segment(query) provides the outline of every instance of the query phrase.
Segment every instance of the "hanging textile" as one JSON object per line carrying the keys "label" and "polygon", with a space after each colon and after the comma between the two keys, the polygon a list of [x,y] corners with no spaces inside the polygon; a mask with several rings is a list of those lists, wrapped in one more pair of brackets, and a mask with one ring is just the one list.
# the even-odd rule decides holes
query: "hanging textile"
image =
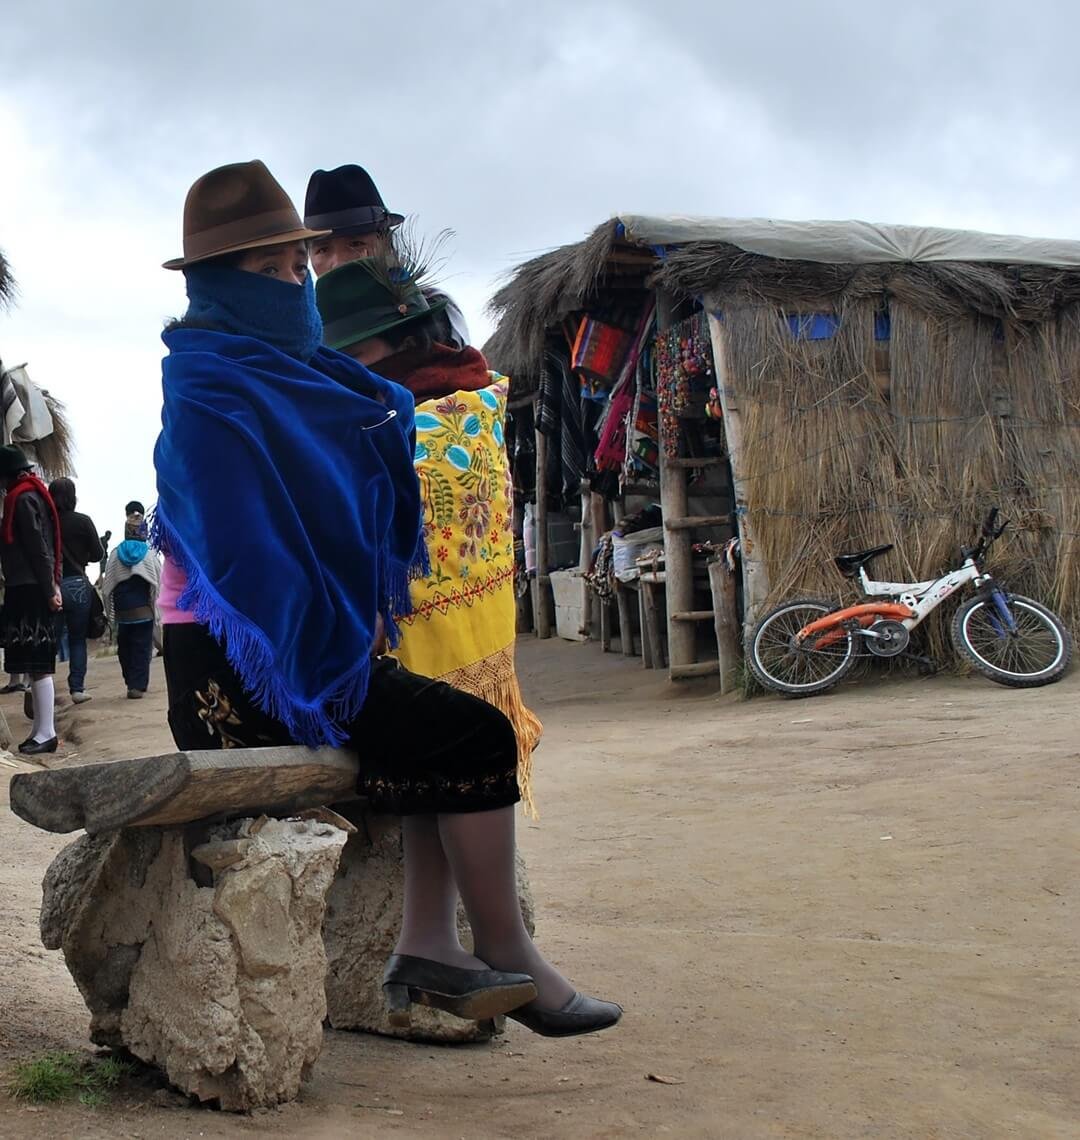
{"label": "hanging textile", "polygon": [[582,417],[580,385],[568,366],[567,358],[558,351],[545,351],[541,372],[540,395],[536,429],[549,437],[549,464],[554,462],[556,467],[547,489],[563,501],[578,494],[587,469],[587,452]]}
{"label": "hanging textile", "polygon": [[706,314],[700,311],[656,337],[656,387],[659,415],[660,438],[666,457],[673,458],[678,455],[679,433],[678,414],[691,406],[693,387],[700,386],[700,379],[713,376],[711,344]]}

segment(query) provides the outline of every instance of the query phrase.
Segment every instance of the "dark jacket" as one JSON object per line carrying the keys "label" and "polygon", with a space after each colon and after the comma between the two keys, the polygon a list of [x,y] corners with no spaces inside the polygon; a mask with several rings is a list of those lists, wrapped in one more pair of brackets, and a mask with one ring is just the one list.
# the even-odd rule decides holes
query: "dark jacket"
{"label": "dark jacket", "polygon": [[37,490],[27,490],[20,495],[15,504],[14,523],[14,541],[8,544],[0,531],[0,561],[6,589],[36,584],[40,586],[45,596],[51,598],[56,588],[55,570],[56,556],[52,515],[48,505]]}
{"label": "dark jacket", "polygon": [[64,577],[83,575],[88,564],[101,561],[104,556],[102,545],[95,526],[90,516],[72,510],[59,513],[62,543],[63,566],[62,571]]}

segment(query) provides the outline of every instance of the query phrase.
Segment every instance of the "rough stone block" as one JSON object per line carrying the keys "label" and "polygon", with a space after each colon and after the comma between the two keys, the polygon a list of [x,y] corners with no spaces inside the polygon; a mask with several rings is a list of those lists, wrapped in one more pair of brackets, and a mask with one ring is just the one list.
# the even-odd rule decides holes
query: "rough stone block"
{"label": "rough stone block", "polygon": [[57,856],[46,874],[41,919],[42,942],[60,950],[91,1012],[91,1037],[97,1044],[128,1048],[136,1057],[161,1067],[177,1088],[232,1111],[267,1106],[292,1099],[320,1052],[326,1007],[323,980],[327,968],[321,932],[326,899],[346,838],[346,831],[323,820],[279,820],[262,818],[209,826],[131,829],[76,840]]}

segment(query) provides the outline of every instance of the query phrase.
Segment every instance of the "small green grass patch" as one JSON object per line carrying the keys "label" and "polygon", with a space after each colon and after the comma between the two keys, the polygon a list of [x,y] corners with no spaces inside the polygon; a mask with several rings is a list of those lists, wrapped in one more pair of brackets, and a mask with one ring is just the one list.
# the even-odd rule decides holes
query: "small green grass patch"
{"label": "small green grass patch", "polygon": [[37,1104],[59,1103],[76,1099],[86,1107],[97,1108],[107,1103],[111,1092],[116,1089],[124,1078],[134,1072],[135,1065],[111,1056],[95,1058],[64,1051],[51,1051],[32,1059],[17,1063],[12,1069],[8,1083],[8,1091],[13,1098]]}

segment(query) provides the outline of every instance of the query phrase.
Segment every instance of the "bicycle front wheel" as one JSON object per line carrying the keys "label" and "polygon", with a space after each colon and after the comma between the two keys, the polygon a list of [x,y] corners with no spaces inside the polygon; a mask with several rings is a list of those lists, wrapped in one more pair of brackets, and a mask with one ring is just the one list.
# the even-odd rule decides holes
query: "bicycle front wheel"
{"label": "bicycle front wheel", "polygon": [[785,603],[768,612],[758,623],[751,637],[747,657],[752,673],[763,686],[789,696],[808,696],[823,692],[837,684],[851,669],[855,660],[855,639],[849,631],[837,631],[827,643],[820,635],[801,644],[796,637],[801,629],[836,609],[835,602],[819,599],[797,599]]}
{"label": "bicycle front wheel", "polygon": [[1013,687],[1036,687],[1054,682],[1064,674],[1071,660],[1072,640],[1068,630],[1054,613],[1036,601],[1019,595],[1004,594],[1015,630],[1011,631],[994,601],[976,597],[961,606],[954,615],[951,632],[954,645],[983,675],[996,682]]}

